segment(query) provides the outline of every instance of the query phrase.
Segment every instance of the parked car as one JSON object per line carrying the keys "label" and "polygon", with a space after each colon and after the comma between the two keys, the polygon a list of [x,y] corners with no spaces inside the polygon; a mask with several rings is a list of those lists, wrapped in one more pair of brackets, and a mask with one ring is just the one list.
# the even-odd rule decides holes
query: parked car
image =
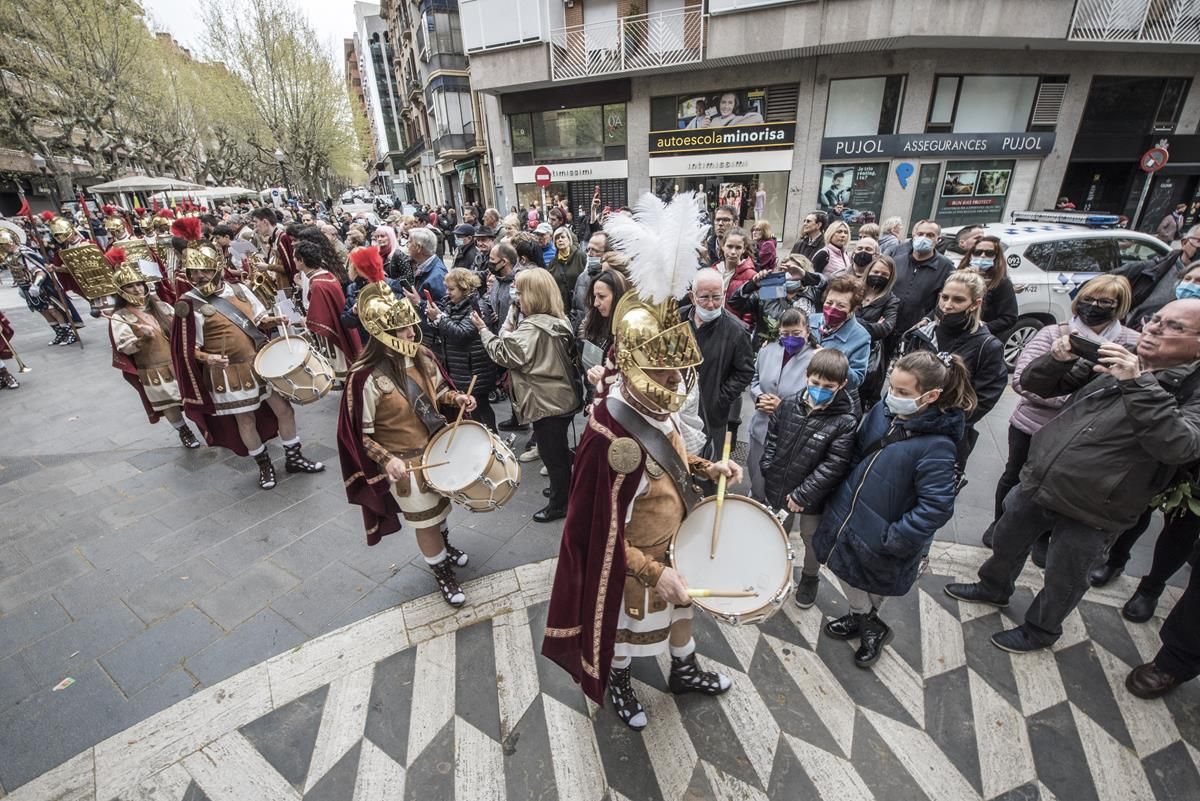
{"label": "parked car", "polygon": [[[1120,219],[1115,215],[1080,212],[1014,212],[1010,223],[990,223],[984,226],[984,234],[998,237],[1004,245],[1009,275],[1017,293],[1019,319],[1009,330],[1001,334],[1006,362],[1012,367],[1025,344],[1045,325],[1069,321],[1071,303],[1083,283],[1122,264],[1154,258],[1169,252],[1169,247],[1152,235],[1115,227]],[[952,246],[946,248],[946,255],[957,264],[962,255]],[[948,228],[943,232],[948,242],[953,243],[957,228]]]}
{"label": "parked car", "polygon": [[354,192],[351,190],[346,190],[340,197],[340,201],[343,203],[350,203],[354,202]]}

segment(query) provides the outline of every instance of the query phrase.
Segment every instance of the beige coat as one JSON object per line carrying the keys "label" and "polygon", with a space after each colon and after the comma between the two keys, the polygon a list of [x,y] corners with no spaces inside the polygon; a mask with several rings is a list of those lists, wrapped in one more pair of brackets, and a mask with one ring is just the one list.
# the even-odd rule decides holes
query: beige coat
{"label": "beige coat", "polygon": [[578,411],[579,403],[572,380],[577,367],[568,360],[568,348],[572,345],[573,333],[568,320],[544,314],[536,314],[523,319],[512,333],[498,336],[486,328],[480,332],[483,345],[491,359],[498,365],[508,368],[511,376],[514,413],[520,421],[529,422]]}

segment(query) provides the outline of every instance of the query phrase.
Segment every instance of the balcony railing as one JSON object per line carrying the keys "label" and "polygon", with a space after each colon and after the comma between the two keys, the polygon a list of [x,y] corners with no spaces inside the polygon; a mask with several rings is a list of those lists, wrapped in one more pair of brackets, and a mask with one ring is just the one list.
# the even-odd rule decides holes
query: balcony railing
{"label": "balcony railing", "polygon": [[410,163],[418,157],[427,149],[428,145],[424,137],[417,137],[409,146],[404,149],[400,156],[400,160],[405,163]]}
{"label": "balcony railing", "polygon": [[1099,42],[1123,42],[1153,44],[1188,45],[1200,45],[1200,3],[1195,0],[1077,0],[1068,39],[1074,41]]}
{"label": "balcony railing", "polygon": [[598,75],[676,66],[700,62],[703,58],[704,34],[704,16],[700,7],[644,14],[603,22],[566,27],[551,31],[551,76],[553,80],[569,80]]}

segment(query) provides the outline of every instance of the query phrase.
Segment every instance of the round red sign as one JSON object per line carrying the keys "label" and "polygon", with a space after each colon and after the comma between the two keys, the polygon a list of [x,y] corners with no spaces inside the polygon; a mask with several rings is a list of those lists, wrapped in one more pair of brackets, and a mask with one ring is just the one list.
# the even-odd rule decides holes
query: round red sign
{"label": "round red sign", "polygon": [[1152,173],[1156,172],[1166,165],[1169,157],[1169,153],[1165,148],[1159,147],[1154,147],[1149,150],[1141,157],[1140,164],[1142,170],[1148,173]]}
{"label": "round red sign", "polygon": [[552,181],[552,177],[550,169],[545,166],[539,166],[535,172],[535,183],[540,187],[548,187]]}

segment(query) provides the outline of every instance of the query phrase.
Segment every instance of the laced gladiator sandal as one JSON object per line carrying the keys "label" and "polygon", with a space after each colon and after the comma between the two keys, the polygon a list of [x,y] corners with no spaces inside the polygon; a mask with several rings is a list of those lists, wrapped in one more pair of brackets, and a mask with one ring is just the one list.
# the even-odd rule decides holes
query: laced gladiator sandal
{"label": "laced gladiator sandal", "polygon": [[631,669],[627,668],[610,668],[608,692],[614,710],[622,721],[630,728],[635,731],[641,731],[648,724],[648,718],[631,685]]}
{"label": "laced gladiator sandal", "polygon": [[669,684],[672,693],[679,694],[690,692],[698,692],[711,696],[723,694],[731,687],[731,680],[725,675],[712,671],[701,671],[698,665],[695,652],[684,658],[672,657]]}
{"label": "laced gladiator sandal", "polygon": [[324,471],[325,467],[322,462],[316,462],[306,459],[301,452],[301,445],[299,443],[289,446],[284,446],[286,456],[285,465],[286,473],[319,473]]}
{"label": "laced gladiator sandal", "polygon": [[19,388],[19,384],[10,371],[6,368],[0,368],[0,389],[15,389]]}
{"label": "laced gladiator sandal", "polygon": [[453,546],[449,541],[448,536],[449,533],[447,528],[443,527],[441,533],[445,549],[448,555],[449,560],[457,567],[463,567],[467,565],[469,560],[469,555]]}
{"label": "laced gladiator sandal", "polygon": [[259,484],[260,488],[266,490],[273,489],[276,485],[276,474],[270,456],[269,451],[265,450],[254,457],[258,465],[260,473],[259,478]]}
{"label": "laced gladiator sandal", "polygon": [[79,338],[73,327],[67,326],[64,331],[65,337],[63,341],[59,343],[62,346],[69,346],[79,342]]}
{"label": "laced gladiator sandal", "polygon": [[47,343],[47,346],[54,346],[62,344],[67,335],[67,329],[59,325],[51,325],[55,333],[55,338],[51,341]]}
{"label": "laced gladiator sandal", "polygon": [[462,606],[466,601],[465,595],[455,576],[450,558],[448,557],[437,564],[430,566],[433,572],[444,600],[452,606],[457,607]]}
{"label": "laced gladiator sandal", "polygon": [[187,425],[185,424],[182,428],[178,429],[178,434],[182,445],[188,449],[195,449],[199,448],[201,444]]}

